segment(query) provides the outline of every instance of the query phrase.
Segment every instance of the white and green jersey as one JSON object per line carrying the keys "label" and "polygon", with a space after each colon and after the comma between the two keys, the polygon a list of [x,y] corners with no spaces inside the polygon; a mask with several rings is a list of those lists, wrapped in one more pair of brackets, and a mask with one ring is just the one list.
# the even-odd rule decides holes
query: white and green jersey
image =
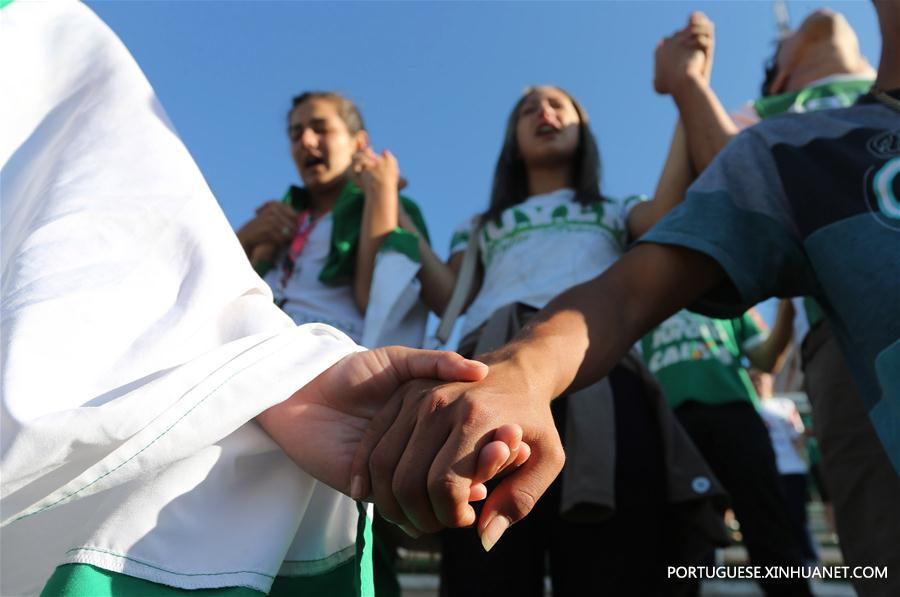
{"label": "white and green jersey", "polygon": [[[533,196],[502,212],[498,222],[488,221],[482,226],[479,237],[481,262],[484,268],[484,279],[479,293],[467,312],[463,335],[477,328],[499,308],[515,302],[541,308],[562,291],[597,276],[615,262],[624,251],[627,234],[626,222],[629,212],[642,198],[635,196],[622,200],[609,199],[589,205],[578,203],[573,189],[562,189],[551,193]],[[450,254],[465,251],[472,223],[468,222],[456,231],[451,242]]]}
{"label": "white and green jersey", "polygon": [[661,324],[641,340],[643,357],[650,370],[662,385],[668,401],[673,408],[689,400],[713,404],[741,401],[757,402],[757,396],[741,360],[745,353],[761,343],[767,335],[765,324],[753,310],[736,319],[715,319],[683,310]]}
{"label": "white and green jersey", "polygon": [[853,105],[860,96],[867,93],[873,83],[871,78],[847,74],[828,76],[818,80],[800,90],[771,96],[761,97],[746,104],[730,115],[741,130],[756,124],[762,120],[783,113],[804,113],[827,109],[844,108]]}

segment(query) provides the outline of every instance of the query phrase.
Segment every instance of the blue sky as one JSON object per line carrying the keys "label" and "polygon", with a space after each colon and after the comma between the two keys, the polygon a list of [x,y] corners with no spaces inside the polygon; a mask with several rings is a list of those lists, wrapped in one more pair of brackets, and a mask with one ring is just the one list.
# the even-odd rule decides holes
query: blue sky
{"label": "blue sky", "polygon": [[[682,26],[691,10],[704,10],[717,24],[717,42],[713,84],[727,108],[734,108],[757,94],[764,59],[771,53],[775,30],[772,1],[735,2],[627,1],[613,2],[251,2],[112,1],[88,3],[124,41],[142,67],[234,227],[248,220],[259,203],[282,195],[288,185],[299,181],[289,156],[284,117],[292,96],[308,89],[337,89],[359,103],[376,149],[387,148],[394,152],[410,185],[406,192],[421,204],[439,254],[445,255],[452,229],[485,207],[505,118],[523,88],[534,83],[558,84],[570,90],[587,107],[603,156],[603,191],[611,196],[652,192],[664,159],[676,113],[671,100],[652,92],[653,49],[657,40]],[[792,23],[796,24],[815,7],[828,6],[844,13],[859,35],[864,53],[876,67],[880,45],[875,13],[868,1],[849,2],[788,2]]]}

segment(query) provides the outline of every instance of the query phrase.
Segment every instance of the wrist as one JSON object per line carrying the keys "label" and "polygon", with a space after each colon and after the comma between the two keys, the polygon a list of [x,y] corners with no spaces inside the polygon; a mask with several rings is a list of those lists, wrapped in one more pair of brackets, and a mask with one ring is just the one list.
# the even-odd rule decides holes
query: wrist
{"label": "wrist", "polygon": [[398,199],[398,188],[396,179],[388,179],[384,180],[380,179],[371,179],[366,182],[364,190],[367,197],[379,200],[386,200],[391,198]]}
{"label": "wrist", "polygon": [[672,86],[672,95],[675,101],[680,104],[688,95],[708,87],[708,83],[702,73],[687,71],[676,78]]}
{"label": "wrist", "polygon": [[554,360],[546,358],[548,352],[542,349],[533,342],[521,342],[514,341],[499,349],[476,357],[477,360],[488,365],[490,370],[489,377],[493,374],[505,377],[522,380],[530,390],[529,394],[539,397],[542,402],[548,403],[560,395],[568,383],[559,382],[559,372],[555,366]]}

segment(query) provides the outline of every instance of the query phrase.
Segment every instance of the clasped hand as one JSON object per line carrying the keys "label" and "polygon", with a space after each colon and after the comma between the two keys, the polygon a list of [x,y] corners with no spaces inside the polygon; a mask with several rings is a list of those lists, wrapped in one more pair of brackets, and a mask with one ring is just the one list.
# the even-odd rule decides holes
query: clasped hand
{"label": "clasped hand", "polygon": [[[501,361],[489,367],[453,353],[390,347],[350,354],[287,399],[258,415],[256,420],[298,465],[319,480],[346,494],[374,501],[380,512],[412,535],[474,524],[477,520],[470,502],[488,497],[477,525],[485,548],[489,550],[509,525],[525,516],[561,470],[564,458],[560,441],[550,413],[548,393],[532,387],[516,367]],[[500,473],[508,473],[488,496],[484,483]]]}

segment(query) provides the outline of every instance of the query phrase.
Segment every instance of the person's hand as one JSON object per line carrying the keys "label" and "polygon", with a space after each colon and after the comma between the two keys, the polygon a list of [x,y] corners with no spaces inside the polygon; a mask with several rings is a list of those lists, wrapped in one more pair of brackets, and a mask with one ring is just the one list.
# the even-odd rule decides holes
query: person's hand
{"label": "person's hand", "polygon": [[296,230],[298,214],[290,206],[279,201],[272,200],[265,203],[256,209],[255,217],[238,230],[237,235],[242,246],[250,256],[257,245],[266,244],[279,249],[290,242]]}
{"label": "person's hand", "polygon": [[371,148],[367,147],[354,155],[351,167],[351,175],[355,184],[361,188],[367,196],[375,192],[383,191],[383,194],[396,192],[400,187],[399,165],[395,157],[389,151],[385,150],[380,154],[375,153]]}
{"label": "person's hand", "polygon": [[490,549],[509,526],[527,514],[563,468],[564,453],[550,410],[552,391],[538,376],[529,375],[533,370],[501,355],[491,362],[488,377],[477,383],[417,382],[405,385],[375,418],[361,443],[352,467],[355,495],[372,498],[383,517],[405,528],[423,532],[434,532],[442,528],[469,526],[476,522],[475,510],[468,503],[474,487],[494,475],[492,470],[478,461],[504,424],[514,424],[522,429],[522,438],[531,453],[521,466],[500,482],[487,498],[477,527],[485,549]]}
{"label": "person's hand", "polygon": [[[256,417],[257,421],[276,442],[300,467],[331,487],[346,494],[351,494],[351,464],[360,442],[372,419],[382,408],[395,391],[408,381],[420,378],[475,381],[482,379],[489,369],[483,364],[448,352],[418,350],[400,347],[388,347],[349,355],[325,371],[285,401],[268,409]],[[512,425],[497,431],[497,439],[485,446],[478,469],[489,478],[499,470],[519,464],[529,456],[528,446],[521,445],[521,430]],[[466,499],[475,500],[483,499],[486,493],[484,486],[475,484]]]}
{"label": "person's hand", "polygon": [[683,81],[693,79],[709,83],[712,70],[714,43],[714,24],[701,12],[694,12],[690,16],[686,27],[676,32],[670,37],[660,40],[656,47],[655,56],[654,89],[661,94],[670,94]]}

